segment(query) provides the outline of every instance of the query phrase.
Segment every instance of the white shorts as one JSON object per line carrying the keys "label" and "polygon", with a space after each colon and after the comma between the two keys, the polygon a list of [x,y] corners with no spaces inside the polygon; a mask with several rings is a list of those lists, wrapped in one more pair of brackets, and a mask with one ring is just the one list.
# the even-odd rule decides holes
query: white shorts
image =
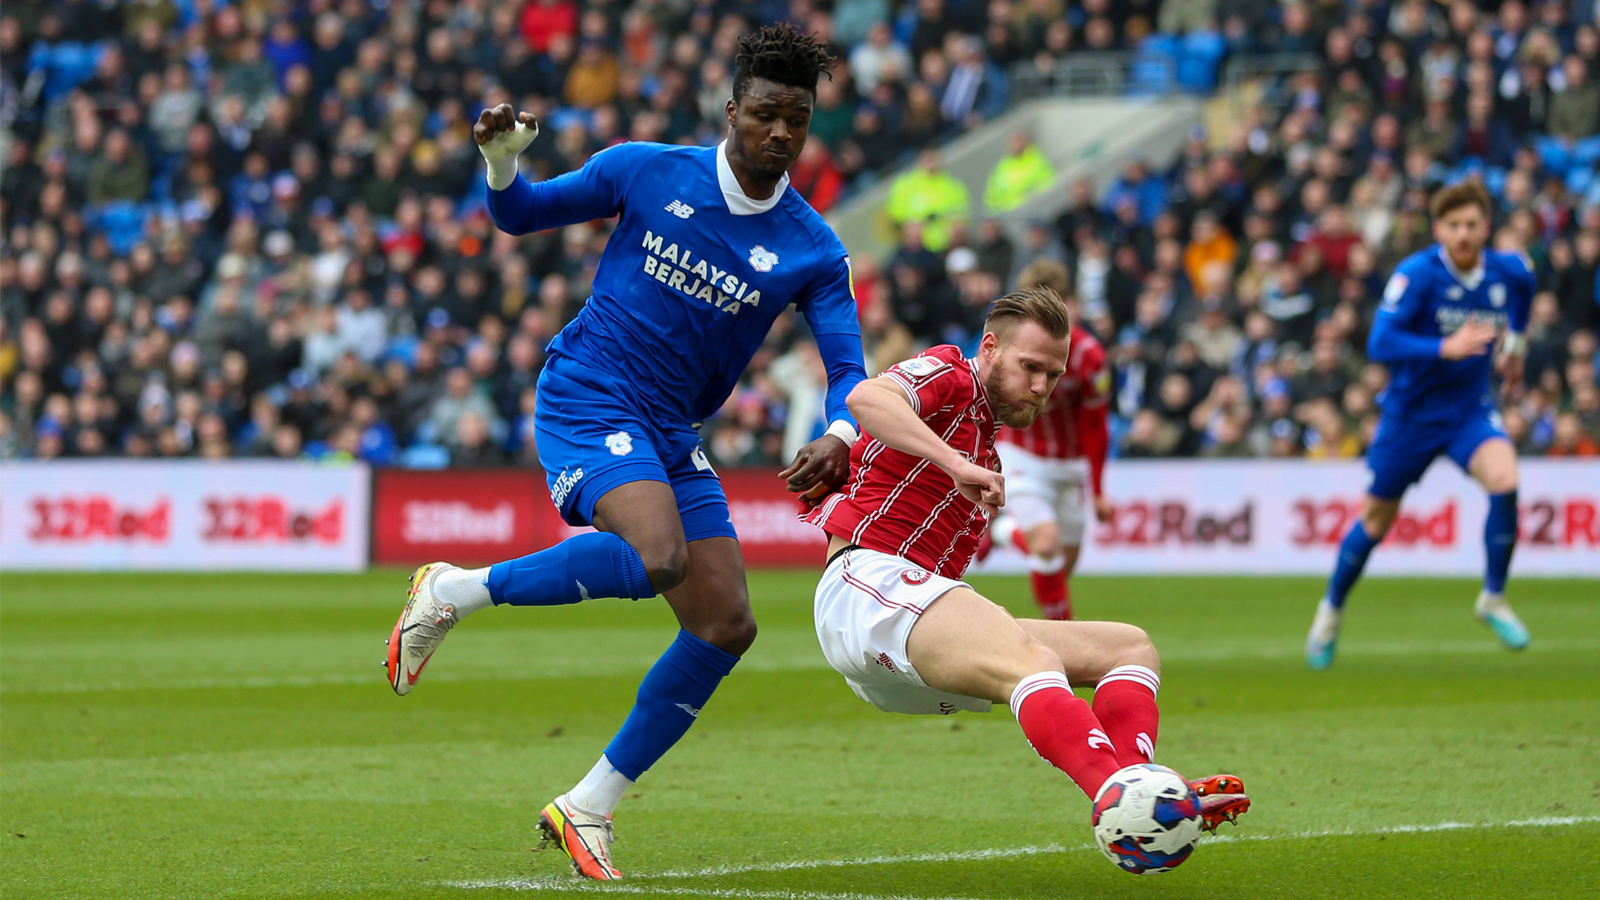
{"label": "white shorts", "polygon": [[940,691],[927,686],[906,657],[906,642],[921,613],[947,591],[967,585],[926,570],[896,556],[859,547],[839,555],[827,567],[817,587],[814,610],[817,633],[825,658],[860,698],[884,711],[912,714],[947,715],[960,710],[987,712],[993,707],[989,701]]}
{"label": "white shorts", "polygon": [[1090,469],[1087,458],[1057,459],[1040,457],[1014,444],[1004,442],[995,444],[1001,460],[1006,490],[1005,513],[1014,517],[1024,532],[1051,521],[1057,525],[1062,546],[1081,546],[1092,496],[1089,480]]}

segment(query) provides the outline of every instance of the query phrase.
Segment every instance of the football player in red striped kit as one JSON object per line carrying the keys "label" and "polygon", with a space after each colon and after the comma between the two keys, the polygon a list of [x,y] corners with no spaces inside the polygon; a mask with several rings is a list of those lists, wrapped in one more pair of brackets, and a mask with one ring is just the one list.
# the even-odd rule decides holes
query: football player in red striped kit
{"label": "football player in red striped kit", "polygon": [[[1159,656],[1144,630],[1114,622],[1018,620],[959,580],[976,552],[980,537],[1007,497],[994,440],[999,426],[1026,427],[1037,417],[1067,367],[1071,340],[1067,308],[1055,290],[1032,288],[1002,297],[992,306],[977,355],[968,359],[954,346],[938,346],[854,387],[847,401],[863,432],[852,453],[849,483],[803,515],[830,535],[827,566],[816,593],[815,620],[824,655],[859,697],[885,711],[924,715],[989,710],[994,702],[1008,703],[1038,755],[1068,774],[1091,799],[1120,768],[1153,762],[1158,722]],[[1190,783],[1200,797],[1204,827],[1212,829],[1249,808],[1240,779],[1219,775]],[[1071,693],[1072,685],[1096,687],[1092,706]]]}
{"label": "football player in red striped kit", "polygon": [[[1102,477],[1109,444],[1108,413],[1110,378],[1104,347],[1079,322],[1069,300],[1073,320],[1067,369],[1039,415],[1028,427],[1006,427],[1000,430],[997,447],[1009,482],[1007,511],[995,521],[991,536],[999,546],[1011,546],[1027,555],[1034,596],[1045,619],[1067,620],[1074,617],[1069,580],[1078,559],[1091,506],[1097,521],[1108,521],[1112,509],[1102,490]],[[1045,286],[1067,297],[1067,270],[1058,262],[1043,257],[1024,269],[1018,282],[1024,287]]]}

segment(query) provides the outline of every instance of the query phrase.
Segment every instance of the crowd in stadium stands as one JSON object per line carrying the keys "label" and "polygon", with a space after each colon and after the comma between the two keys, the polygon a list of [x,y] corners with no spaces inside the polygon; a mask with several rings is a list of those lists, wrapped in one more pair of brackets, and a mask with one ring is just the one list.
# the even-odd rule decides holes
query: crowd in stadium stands
{"label": "crowd in stadium stands", "polygon": [[[377,464],[484,466],[532,462],[532,392],[549,338],[581,309],[609,225],[595,222],[517,239],[496,231],[484,210],[485,182],[469,128],[483,106],[508,101],[539,116],[543,132],[522,160],[529,178],[553,177],[619,140],[713,143],[722,138],[735,38],[759,23],[786,18],[827,37],[841,65],[819,88],[810,139],[791,184],[822,212],[898,170],[885,210],[900,238],[891,257],[856,260],[856,292],[872,371],[936,342],[973,343],[987,304],[1042,256],[1065,264],[1085,320],[1109,347],[1118,456],[1353,458],[1371,437],[1384,371],[1363,361],[1366,331],[1389,268],[1430,241],[1425,207],[1430,188],[1458,177],[1483,177],[1496,199],[1494,246],[1526,251],[1538,271],[1526,384],[1506,398],[1505,425],[1525,454],[1600,455],[1600,390],[1595,386],[1600,252],[1600,49],[1594,1],[1260,0],[387,0],[10,0],[0,12],[0,117],[6,146],[0,212],[0,457],[359,457]],[[1229,133],[1194,133],[1173,165],[1131,161],[1105,192],[1073,184],[1067,210],[1013,242],[996,220],[1057,181],[1047,156],[1019,134],[979,197],[941,169],[940,145],[1005,110],[1016,72],[1048,73],[1067,53],[1169,46],[1180,38],[1209,40],[1223,53],[1310,52],[1322,67],[1290,77],[1287,103],[1249,106]],[[799,321],[782,318],[706,440],[720,465],[774,465],[820,430],[822,366]]]}

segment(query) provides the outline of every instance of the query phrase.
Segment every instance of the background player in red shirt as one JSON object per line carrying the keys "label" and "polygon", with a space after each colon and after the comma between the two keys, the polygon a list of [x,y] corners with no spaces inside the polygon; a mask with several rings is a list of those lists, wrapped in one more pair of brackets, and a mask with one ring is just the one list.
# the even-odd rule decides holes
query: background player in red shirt
{"label": "background player in red shirt", "polygon": [[[1056,291],[1037,287],[1005,296],[992,306],[977,356],[967,360],[956,346],[938,346],[854,387],[847,401],[863,432],[852,452],[849,484],[804,516],[830,534],[829,561],[816,593],[815,619],[824,655],[859,697],[885,711],[922,715],[989,710],[994,702],[1009,703],[1029,741],[1042,757],[1068,774],[1091,799],[1120,768],[1152,762],[1158,723],[1159,657],[1144,630],[1123,623],[1019,620],[960,581],[987,521],[1007,500],[994,442],[998,426],[1026,427],[1036,418],[1066,368],[1070,342],[1067,309]],[[1222,774],[1193,783],[1208,829],[1249,808],[1240,779]],[[1073,695],[1071,685],[1095,685],[1093,706]]]}
{"label": "background player in red shirt", "polygon": [[1040,414],[1029,427],[1003,427],[998,437],[998,448],[1008,483],[1007,511],[994,523],[993,538],[1001,546],[1012,546],[1028,555],[1034,597],[1046,618],[1064,620],[1073,618],[1069,579],[1079,556],[1090,505],[1098,521],[1108,521],[1112,509],[1102,490],[1102,475],[1109,445],[1108,414],[1110,379],[1102,344],[1080,324],[1074,301],[1067,292],[1067,270],[1057,261],[1040,258],[1020,273],[1021,287],[1045,286],[1066,297],[1071,317],[1071,345],[1066,370]]}

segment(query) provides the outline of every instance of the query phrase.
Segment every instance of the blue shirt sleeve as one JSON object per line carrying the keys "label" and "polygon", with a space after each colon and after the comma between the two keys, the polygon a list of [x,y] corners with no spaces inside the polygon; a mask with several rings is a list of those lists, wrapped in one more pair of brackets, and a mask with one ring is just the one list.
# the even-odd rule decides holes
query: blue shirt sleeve
{"label": "blue shirt sleeve", "polygon": [[1537,290],[1537,279],[1527,258],[1520,254],[1514,254],[1515,260],[1513,267],[1515,277],[1511,300],[1508,306],[1508,330],[1520,335],[1525,331],[1529,321],[1532,299]]}
{"label": "blue shirt sleeve", "polygon": [[1392,276],[1386,287],[1368,340],[1368,357],[1374,361],[1385,363],[1421,359],[1438,359],[1441,339],[1437,336],[1426,336],[1409,330],[1426,302],[1427,280],[1425,274],[1402,267]]}
{"label": "blue shirt sleeve", "polygon": [[595,154],[580,169],[537,183],[529,183],[520,175],[503,191],[488,190],[488,208],[498,228],[514,236],[618,215],[622,210],[627,189],[650,154],[649,144],[619,144]]}
{"label": "blue shirt sleeve", "polygon": [[796,304],[813,332],[828,378],[826,405],[830,422],[843,420],[855,428],[856,423],[847,406],[846,399],[856,384],[865,379],[864,354],[854,297],[848,257],[841,253],[825,265],[825,272],[806,293],[796,300]]}

